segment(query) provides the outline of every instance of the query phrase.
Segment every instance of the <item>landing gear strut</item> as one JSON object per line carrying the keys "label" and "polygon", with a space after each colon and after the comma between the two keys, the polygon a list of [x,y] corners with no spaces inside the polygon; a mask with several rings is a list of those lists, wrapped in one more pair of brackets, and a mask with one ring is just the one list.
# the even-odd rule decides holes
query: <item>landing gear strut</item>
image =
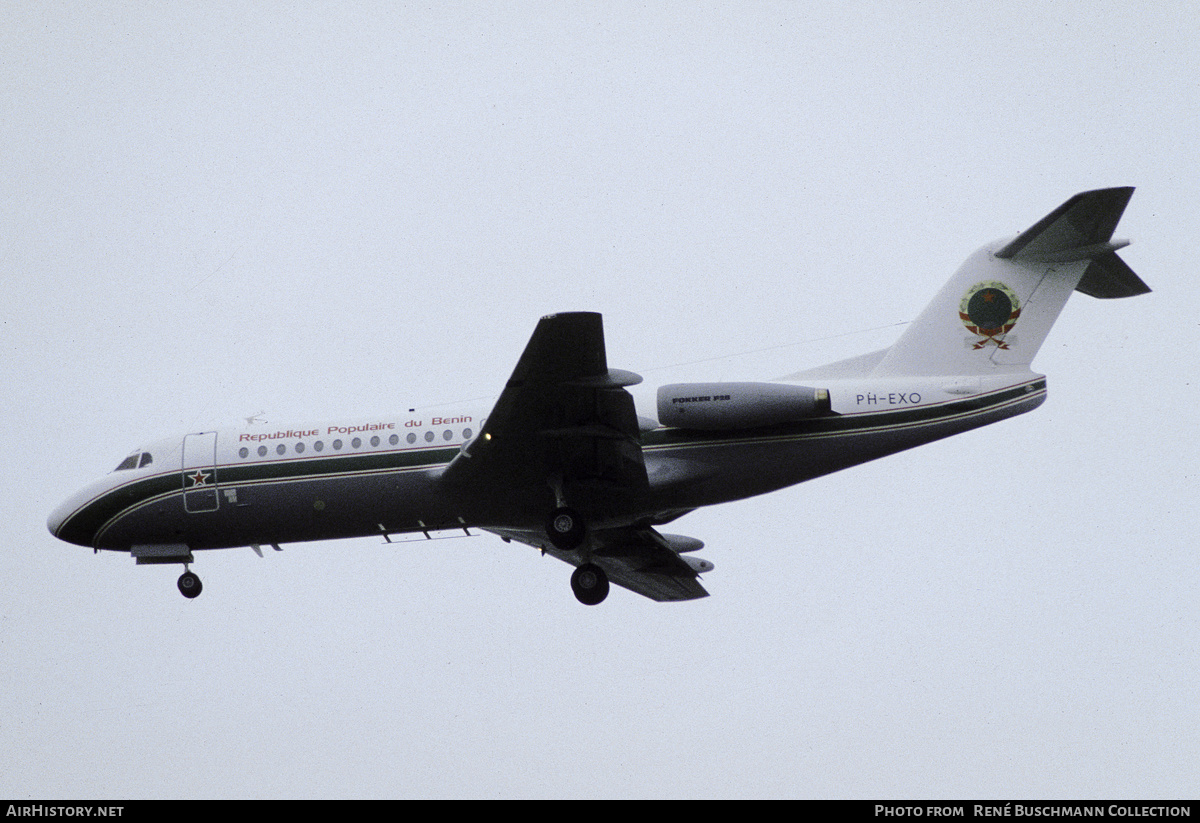
{"label": "landing gear strut", "polygon": [[605,599],[609,591],[609,582],[606,574],[602,568],[592,563],[585,563],[577,568],[571,578],[571,584],[574,594],[580,602],[586,605],[597,605]]}
{"label": "landing gear strut", "polygon": [[198,596],[201,592],[203,587],[200,578],[194,573],[189,570],[185,567],[185,572],[179,577],[177,586],[185,598],[192,599]]}
{"label": "landing gear strut", "polygon": [[585,535],[585,528],[582,518],[577,511],[568,507],[559,507],[552,512],[547,522],[546,530],[548,538],[557,549],[567,551],[573,550],[583,543]]}

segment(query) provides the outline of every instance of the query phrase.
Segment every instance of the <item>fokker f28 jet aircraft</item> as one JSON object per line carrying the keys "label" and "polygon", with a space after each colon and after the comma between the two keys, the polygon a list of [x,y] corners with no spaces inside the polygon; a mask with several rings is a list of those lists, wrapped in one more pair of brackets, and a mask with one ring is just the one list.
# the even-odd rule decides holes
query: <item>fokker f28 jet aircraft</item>
{"label": "fokker f28 jet aircraft", "polygon": [[494,407],[444,416],[410,415],[276,428],[197,432],[147,445],[61,505],[49,518],[49,531],[62,540],[100,550],[127,551],[140,563],[183,563],[178,586],[187,598],[200,594],[201,582],[189,568],[195,551],[282,543],[477,528],[533,546],[576,567],[570,583],[578,600],[591,606],[604,600],[612,583],[661,602],[707,596],[697,577],[713,565],[695,556],[701,541],[657,530],[694,509],[772,491],[1029,411],[1046,399],[1046,379],[1029,367],[1072,291],[1110,299],[1150,291],[1115,252],[1128,243],[1110,239],[1134,190],[1117,187],[1078,194],[1018,236],[989,244],[973,254],[890,348],[770,381],[662,385],[653,408],[637,409],[627,387],[641,382],[637,374],[608,368],[600,314],[579,312],[542,317]]}

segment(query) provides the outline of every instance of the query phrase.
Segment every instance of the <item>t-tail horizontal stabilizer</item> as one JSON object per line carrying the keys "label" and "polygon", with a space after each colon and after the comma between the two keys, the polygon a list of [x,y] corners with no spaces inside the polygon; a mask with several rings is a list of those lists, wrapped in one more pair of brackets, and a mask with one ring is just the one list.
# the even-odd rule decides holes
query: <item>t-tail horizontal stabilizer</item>
{"label": "t-tail horizontal stabilizer", "polygon": [[1071,293],[1078,290],[1095,297],[1109,298],[1133,296],[1151,291],[1115,253],[1129,242],[1112,240],[1112,235],[1134,190],[1129,187],[1084,192],[1073,197],[1011,241],[987,245],[971,256],[897,341],[878,361],[871,373],[876,376],[978,376],[1027,370]]}
{"label": "t-tail horizontal stabilizer", "polygon": [[997,252],[997,258],[1041,262],[1067,262],[1083,260],[1091,260],[1076,289],[1096,298],[1130,297],[1150,292],[1149,287],[1114,253],[1130,243],[1124,240],[1112,241],[1112,235],[1134,191],[1133,186],[1092,191],[1076,195]]}

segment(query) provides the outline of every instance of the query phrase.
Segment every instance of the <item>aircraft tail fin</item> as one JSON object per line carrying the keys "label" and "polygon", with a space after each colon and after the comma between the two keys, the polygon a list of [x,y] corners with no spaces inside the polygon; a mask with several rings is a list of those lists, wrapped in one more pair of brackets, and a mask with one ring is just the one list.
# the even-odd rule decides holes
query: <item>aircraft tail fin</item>
{"label": "aircraft tail fin", "polygon": [[1073,197],[1012,240],[987,245],[970,257],[872,370],[877,376],[938,375],[978,375],[1027,370],[1070,295],[1075,289],[1102,299],[1145,294],[1151,290],[1115,253],[1129,243],[1111,237],[1134,190],[1129,187],[1084,192]]}

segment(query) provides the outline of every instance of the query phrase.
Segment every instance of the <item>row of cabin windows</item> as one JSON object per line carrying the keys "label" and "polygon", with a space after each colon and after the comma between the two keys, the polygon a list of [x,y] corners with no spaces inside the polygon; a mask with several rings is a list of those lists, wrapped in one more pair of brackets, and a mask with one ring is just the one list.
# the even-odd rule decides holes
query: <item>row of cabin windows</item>
{"label": "row of cabin windows", "polygon": [[[292,450],[297,454],[303,454],[307,448],[305,442],[296,442]],[[323,441],[318,440],[311,445],[314,452],[322,452],[326,446]],[[433,443],[437,437],[433,431],[425,431],[424,436],[425,443]],[[350,441],[350,448],[355,449],[361,448],[363,443],[362,438],[356,437]],[[447,442],[453,440],[454,434],[452,430],[447,429],[442,432],[442,439]],[[392,434],[387,441],[389,445],[394,446],[399,444],[401,437],[397,434]],[[370,447],[379,447],[382,442],[380,436],[372,436],[369,440]],[[275,448],[276,454],[284,456],[287,452],[287,445],[280,443]],[[345,443],[340,439],[334,439],[331,444],[333,450],[341,450]],[[260,445],[257,449],[258,456],[262,457],[270,453],[267,445]],[[406,440],[408,444],[415,444],[418,440],[416,432],[410,432],[407,436]],[[471,439],[472,433],[471,428],[466,428],[462,430],[463,441]],[[250,449],[242,446],[239,450],[239,457],[246,458],[250,455]]]}
{"label": "row of cabin windows", "polygon": [[[114,471],[143,468],[153,463],[152,455],[148,452],[135,452],[121,461]],[[433,431],[425,431],[424,436],[425,443],[433,443],[437,437]],[[304,442],[297,442],[294,447],[294,453],[303,454],[307,448]],[[362,438],[355,437],[349,442],[352,449],[362,448]],[[442,432],[442,439],[447,442],[453,439],[453,430],[447,429]],[[369,440],[371,448],[381,446],[381,438],[373,435]],[[324,450],[324,442],[318,440],[312,444],[313,451],[320,452]],[[390,445],[395,446],[399,444],[400,438],[398,434],[393,434],[387,439]],[[342,439],[336,439],[331,443],[333,450],[341,450],[344,445]],[[464,428],[462,432],[463,441],[469,440],[474,432],[469,428]],[[288,447],[284,444],[278,444],[275,449],[278,455],[285,455]],[[418,438],[415,432],[410,432],[406,439],[408,444],[415,444]],[[256,452],[260,457],[268,455],[267,445],[260,445]],[[239,451],[240,458],[247,458],[250,453],[249,448],[243,447]]]}

